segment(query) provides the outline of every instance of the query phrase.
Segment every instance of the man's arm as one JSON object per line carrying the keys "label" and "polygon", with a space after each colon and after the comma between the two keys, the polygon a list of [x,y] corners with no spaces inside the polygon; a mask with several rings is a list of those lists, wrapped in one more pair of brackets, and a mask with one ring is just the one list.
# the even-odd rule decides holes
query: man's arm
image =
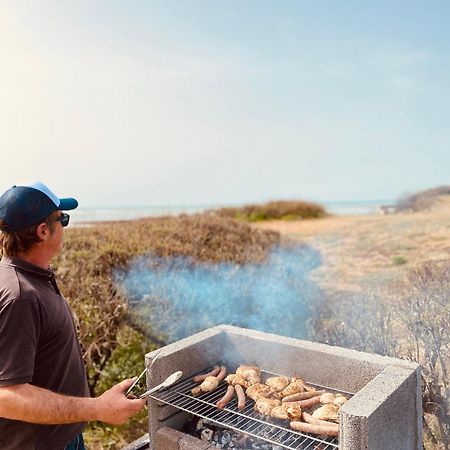
{"label": "man's arm", "polygon": [[100,421],[115,424],[120,424],[139,411],[146,403],[146,399],[135,399],[131,400],[125,397],[124,393],[132,383],[134,379],[127,379],[116,385],[96,398],[71,397],[59,394],[28,384],[24,384],[9,386],[0,386],[0,417],[41,424],[61,424],[92,421]]}

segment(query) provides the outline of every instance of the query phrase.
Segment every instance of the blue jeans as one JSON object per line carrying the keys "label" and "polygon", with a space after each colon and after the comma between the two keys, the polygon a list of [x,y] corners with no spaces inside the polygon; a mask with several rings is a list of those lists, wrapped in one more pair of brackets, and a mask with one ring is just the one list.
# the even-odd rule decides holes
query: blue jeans
{"label": "blue jeans", "polygon": [[84,445],[83,435],[80,433],[75,439],[66,446],[64,450],[86,450],[85,446]]}

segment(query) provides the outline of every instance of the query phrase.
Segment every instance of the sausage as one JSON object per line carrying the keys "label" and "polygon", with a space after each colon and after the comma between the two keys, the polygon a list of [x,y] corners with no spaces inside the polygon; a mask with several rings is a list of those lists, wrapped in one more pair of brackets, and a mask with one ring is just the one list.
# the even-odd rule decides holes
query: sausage
{"label": "sausage", "polygon": [[227,371],[225,366],[221,365],[223,366],[220,366],[220,370],[218,374],[216,376],[219,382],[223,380],[225,378],[226,374]]}
{"label": "sausage", "polygon": [[204,381],[208,376],[217,376],[221,370],[219,366],[215,366],[213,370],[208,373],[203,374],[199,375],[193,377],[193,381],[197,383],[200,382]]}
{"label": "sausage", "polygon": [[311,398],[299,401],[298,404],[302,409],[302,410],[305,409],[311,408],[311,407],[320,403],[320,396],[315,396]]}
{"label": "sausage", "polygon": [[303,432],[315,434],[319,435],[334,436],[339,436],[339,426],[336,424],[330,424],[326,426],[324,425],[318,425],[297,421],[290,421],[290,425],[293,430]]}
{"label": "sausage", "polygon": [[238,405],[237,405],[239,410],[243,410],[245,407],[246,399],[244,391],[241,385],[236,385],[235,388],[238,400]]}
{"label": "sausage", "polygon": [[283,404],[287,405],[291,404],[294,405],[298,405],[302,410],[305,409],[311,408],[311,407],[320,403],[320,396],[316,396],[309,399],[302,400],[294,402],[284,402]]}
{"label": "sausage", "polygon": [[306,391],[308,392],[303,392],[294,394],[287,396],[282,399],[282,402],[288,402],[304,400],[317,396],[319,396],[325,393],[325,391]]}
{"label": "sausage", "polygon": [[216,404],[217,408],[222,409],[230,402],[234,395],[235,389],[232,385],[229,385],[225,394]]}
{"label": "sausage", "polygon": [[308,423],[311,424],[316,425],[327,426],[332,425],[337,425],[335,423],[320,419],[315,418],[311,415],[305,412],[303,412],[302,415],[303,420]]}

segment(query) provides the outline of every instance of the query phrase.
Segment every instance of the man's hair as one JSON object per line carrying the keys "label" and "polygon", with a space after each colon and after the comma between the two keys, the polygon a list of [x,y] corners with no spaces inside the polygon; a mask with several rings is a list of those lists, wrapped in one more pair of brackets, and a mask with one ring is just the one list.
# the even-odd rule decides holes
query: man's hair
{"label": "man's hair", "polygon": [[55,211],[47,217],[36,224],[15,232],[2,231],[7,225],[3,219],[0,219],[0,238],[0,250],[3,256],[16,256],[20,253],[26,253],[34,247],[34,246],[41,241],[36,232],[38,226],[42,223],[46,223],[49,228],[51,233],[53,233],[55,228]]}

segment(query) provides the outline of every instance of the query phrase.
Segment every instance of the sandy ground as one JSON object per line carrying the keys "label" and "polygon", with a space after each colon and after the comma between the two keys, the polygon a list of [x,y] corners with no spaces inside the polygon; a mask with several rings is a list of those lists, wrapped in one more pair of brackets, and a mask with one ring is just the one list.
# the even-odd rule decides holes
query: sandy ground
{"label": "sandy ground", "polygon": [[432,208],[422,212],[364,216],[332,216],[321,219],[298,221],[278,221],[258,223],[253,226],[260,228],[277,230],[284,236],[301,241],[320,252],[323,264],[310,275],[324,289],[352,291],[356,292],[381,285],[385,286],[403,277],[408,269],[426,261],[450,258],[450,196],[440,198]]}

